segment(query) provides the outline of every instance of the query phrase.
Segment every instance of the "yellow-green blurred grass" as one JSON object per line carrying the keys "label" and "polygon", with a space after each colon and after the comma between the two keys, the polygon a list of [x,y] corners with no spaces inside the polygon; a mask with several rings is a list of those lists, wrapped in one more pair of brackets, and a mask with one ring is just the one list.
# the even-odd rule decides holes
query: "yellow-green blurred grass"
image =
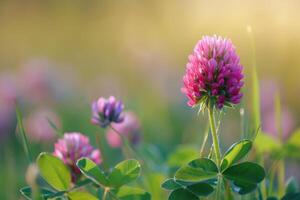
{"label": "yellow-green blurred grass", "polygon": [[[26,60],[37,57],[41,57],[61,63],[59,67],[74,73],[80,74],[80,80],[82,84],[89,85],[91,81],[107,75],[119,78],[121,86],[134,90],[141,88],[152,87],[158,90],[158,95],[162,95],[155,74],[165,73],[159,79],[168,79],[160,82],[168,87],[168,82],[173,81],[176,85],[170,87],[170,91],[177,91],[180,86],[180,81],[188,55],[191,51],[196,41],[204,34],[218,34],[231,38],[236,46],[248,76],[251,66],[250,42],[246,32],[246,26],[251,24],[256,42],[257,64],[260,78],[275,78],[281,80],[288,90],[284,95],[288,96],[287,101],[296,111],[300,111],[297,100],[294,96],[300,88],[298,82],[300,46],[300,14],[298,10],[300,2],[295,0],[281,1],[261,1],[257,0],[251,1],[202,1],[194,0],[184,1],[160,0],[148,1],[133,0],[129,1],[121,0],[114,1],[1,1],[0,6],[0,69],[17,68]],[[174,95],[177,100],[183,99],[178,95]],[[171,72],[173,76],[168,76]]]}
{"label": "yellow-green blurred grass", "polygon": [[[218,1],[186,0],[146,0],[68,1],[21,1],[11,0],[0,2],[0,73],[5,70],[18,69],[25,62],[33,58],[39,57],[46,58],[59,64],[56,69],[70,72],[69,76],[74,73],[82,86],[91,97],[95,98],[99,95],[115,94],[122,97],[130,108],[135,110],[143,120],[143,124],[151,129],[146,130],[145,136],[152,134],[164,141],[178,136],[190,142],[197,132],[201,133],[197,119],[189,109],[182,104],[178,111],[184,111],[180,119],[192,117],[194,120],[188,128],[182,127],[184,134],[180,135],[174,133],[176,126],[171,123],[171,115],[168,111],[169,101],[184,102],[184,97],[180,93],[181,80],[188,55],[192,50],[197,40],[206,34],[217,34],[231,38],[236,47],[246,71],[246,87],[248,91],[245,106],[249,105],[251,101],[250,94],[252,64],[251,45],[246,30],[247,25],[252,26],[256,44],[256,54],[257,66],[260,79],[270,78],[279,80],[285,87],[283,100],[296,114],[300,113],[299,101],[297,97],[299,89],[298,78],[300,71],[300,1],[296,0],[279,1],[253,0],[242,1],[234,0]],[[234,121],[230,118],[224,126],[229,126],[226,130],[233,129],[238,129],[239,121]],[[9,190],[15,190],[15,175],[8,172],[8,176],[11,180]],[[129,100],[135,96],[134,104]],[[9,166],[14,166],[14,162],[10,161]]]}

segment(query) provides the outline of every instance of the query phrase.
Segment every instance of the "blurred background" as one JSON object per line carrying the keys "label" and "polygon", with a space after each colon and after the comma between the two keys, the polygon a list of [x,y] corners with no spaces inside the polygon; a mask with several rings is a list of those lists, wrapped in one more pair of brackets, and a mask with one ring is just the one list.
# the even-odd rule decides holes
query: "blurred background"
{"label": "blurred background", "polygon": [[[206,126],[206,116],[201,115],[197,116],[197,110],[193,110],[186,105],[186,99],[180,91],[187,58],[197,41],[204,35],[216,34],[231,39],[235,45],[245,72],[245,94],[242,105],[246,113],[251,116],[251,77],[252,67],[256,64],[261,85],[261,93],[262,127],[265,132],[276,138],[276,127],[274,120],[274,95],[280,94],[282,104],[283,132],[287,137],[299,127],[300,115],[299,99],[300,47],[300,1],[295,0],[279,1],[281,0],[247,1],[229,0],[225,1],[177,0],[162,0],[143,1],[139,0],[83,1],[21,1],[12,0],[0,2],[0,176],[0,199],[19,199],[18,189],[26,184],[24,176],[27,164],[19,135],[15,134],[16,120],[14,103],[16,99],[22,111],[26,130],[35,156],[41,151],[53,152],[53,144],[57,138],[48,119],[65,132],[80,131],[92,137],[100,130],[90,124],[90,103],[100,96],[114,95],[123,101],[127,110],[135,112],[141,122],[143,143],[156,145],[163,159],[180,144],[193,144],[199,148]],[[226,112],[222,125],[222,149],[226,149],[234,141],[241,137],[239,107]],[[300,169],[297,160],[288,160],[287,174],[291,176]],[[117,150],[108,149],[108,154],[120,154]],[[117,158],[110,161],[115,164]],[[253,40],[256,47],[253,51]]]}

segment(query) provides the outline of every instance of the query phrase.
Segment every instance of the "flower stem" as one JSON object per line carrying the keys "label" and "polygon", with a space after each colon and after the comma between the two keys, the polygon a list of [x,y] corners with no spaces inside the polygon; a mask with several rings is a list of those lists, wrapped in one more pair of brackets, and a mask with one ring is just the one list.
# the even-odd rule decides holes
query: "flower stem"
{"label": "flower stem", "polygon": [[222,181],[220,180],[222,179],[220,173],[218,176],[217,182],[218,180],[217,186],[216,195],[216,199],[219,200],[221,199],[221,187],[222,189],[221,184]]}
{"label": "flower stem", "polygon": [[284,160],[283,158],[279,161],[278,166],[278,173],[279,187],[278,185],[279,189],[279,193],[278,191],[280,197],[284,196],[285,184],[285,169]]}
{"label": "flower stem", "polygon": [[105,188],[104,191],[102,198],[102,200],[106,200],[107,194],[109,192],[109,188]]}
{"label": "flower stem", "polygon": [[[216,162],[217,162],[217,166],[220,171],[220,169],[221,155],[220,150],[218,137],[216,127],[214,113],[213,106],[208,107],[209,119],[211,131],[213,142],[214,149]],[[221,177],[222,176],[218,175],[218,179],[216,195],[216,199],[220,200],[221,184]]]}
{"label": "flower stem", "polygon": [[105,170],[106,170],[108,169],[106,157],[104,150],[104,148],[100,140],[99,134],[102,134],[100,133],[95,133],[95,135],[96,143],[101,153],[102,159],[103,160],[102,164]]}
{"label": "flower stem", "polygon": [[32,155],[31,150],[29,146],[29,144],[25,131],[23,124],[22,114],[21,113],[19,109],[18,105],[16,105],[16,112],[18,127],[19,133],[21,134],[23,145],[25,152],[26,155],[29,162],[30,163],[32,163]]}
{"label": "flower stem", "polygon": [[124,153],[128,155],[124,155],[129,158],[131,157],[134,157],[135,153],[135,152],[132,148],[127,138],[117,130],[116,130],[111,124],[110,127],[114,132],[118,134],[122,141],[125,146],[126,149],[125,149]]}
{"label": "flower stem", "polygon": [[211,131],[213,142],[214,149],[215,153],[215,156],[218,168],[220,167],[221,157],[220,149],[219,144],[219,142],[216,129],[215,120],[214,116],[213,107],[210,107],[209,109],[208,107],[209,119]]}

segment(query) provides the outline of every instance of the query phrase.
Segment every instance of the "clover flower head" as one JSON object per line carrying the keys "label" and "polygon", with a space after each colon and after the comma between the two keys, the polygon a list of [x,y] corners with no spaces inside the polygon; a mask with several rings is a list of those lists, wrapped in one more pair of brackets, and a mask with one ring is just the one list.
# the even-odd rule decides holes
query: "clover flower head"
{"label": "clover flower head", "polygon": [[72,177],[72,181],[75,182],[81,174],[80,170],[79,169],[76,165],[77,160],[83,157],[86,157],[90,159],[96,163],[96,164],[100,164],[102,162],[101,153],[98,149],[95,149],[90,145],[88,137],[82,134],[77,132],[72,132],[74,133],[65,133],[63,138],[59,139],[58,140],[55,144],[55,149],[53,154],[59,158],[71,169]]}
{"label": "clover flower head", "polygon": [[[106,134],[106,138],[109,145],[114,148],[118,148],[122,146],[122,139],[119,134],[121,134],[127,138],[129,142],[133,145],[138,145],[141,139],[141,128],[140,123],[136,115],[132,112],[125,112],[124,115],[124,121],[120,123],[112,124],[115,130],[109,128]],[[118,133],[115,132],[118,131]]]}
{"label": "clover flower head", "polygon": [[186,72],[183,78],[184,87],[182,87],[182,91],[188,98],[188,105],[193,107],[199,104],[202,106],[206,107],[210,102],[219,109],[222,109],[224,105],[230,106],[233,104],[238,104],[241,100],[242,96],[241,89],[243,85],[243,79],[242,66],[239,57],[236,53],[234,46],[230,40],[215,35],[213,36],[204,36],[196,45],[193,52],[189,57],[186,67]]}
{"label": "clover flower head", "polygon": [[92,104],[92,117],[91,121],[93,124],[98,125],[103,128],[107,127],[109,125],[113,122],[115,123],[119,123],[123,121],[124,119],[122,113],[124,107],[123,103],[119,100],[115,100],[117,99],[113,96],[111,96],[107,99],[100,97],[96,102],[95,100]]}

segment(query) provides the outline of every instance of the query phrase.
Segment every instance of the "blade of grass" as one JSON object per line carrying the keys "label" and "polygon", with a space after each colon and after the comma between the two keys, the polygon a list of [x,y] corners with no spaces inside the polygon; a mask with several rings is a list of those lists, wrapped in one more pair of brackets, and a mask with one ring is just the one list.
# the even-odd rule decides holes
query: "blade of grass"
{"label": "blade of grass", "polygon": [[240,125],[240,129],[242,133],[241,136],[242,138],[240,139],[247,138],[248,138],[248,133],[247,126],[246,122],[247,122],[245,114],[245,109],[243,107],[245,106],[242,106],[241,110],[240,108],[240,119],[241,117]]}
{"label": "blade of grass", "polygon": [[48,122],[51,127],[55,132],[58,137],[64,136],[63,135],[63,131],[58,128],[52,120],[47,117],[48,118],[46,118]]}
{"label": "blade of grass", "polygon": [[205,131],[204,135],[203,140],[200,151],[200,157],[203,157],[204,150],[207,142],[210,130],[209,129],[209,124],[208,124],[205,130]]}
{"label": "blade of grass", "polygon": [[[256,54],[255,49],[256,51],[254,36],[253,37],[252,27],[248,25],[247,30],[251,44],[252,54],[252,101],[253,111],[254,119],[253,117],[254,125],[255,129],[261,126],[261,122],[260,105],[260,88],[257,71],[256,62]],[[267,195],[266,184],[265,180],[263,180],[260,184],[260,189],[262,193],[263,199],[265,199]],[[259,159],[259,163],[263,166],[264,166],[264,156],[262,155],[258,155]]]}
{"label": "blade of grass", "polygon": [[276,122],[278,137],[280,141],[281,143],[283,139],[283,137],[281,122],[281,103],[279,94],[276,94],[275,99],[275,110]]}
{"label": "blade of grass", "polygon": [[[4,163],[3,161],[0,171],[1,169],[1,173],[2,181],[4,177],[4,179],[3,184],[5,182],[2,187],[3,191],[2,189],[3,194],[0,194],[1,197],[5,197],[5,199],[17,199],[17,196],[15,192],[17,190],[17,186],[18,174],[16,173],[19,169],[19,166],[16,165],[15,155],[15,150],[12,145],[11,141],[7,141],[10,143],[8,145],[4,145],[3,158]],[[1,159],[2,162],[2,157]],[[2,152],[1,155],[2,156]]]}
{"label": "blade of grass", "polygon": [[[275,97],[275,112],[277,131],[279,140],[282,145],[283,137],[282,128],[281,121],[282,123],[281,116],[281,103],[279,94],[278,93]],[[279,160],[278,165],[278,169],[277,173],[278,177],[278,193],[281,198],[284,194],[285,188],[285,170],[284,157],[283,157]]]}
{"label": "blade of grass", "polygon": [[256,62],[256,51],[255,42],[251,26],[249,26],[248,25],[247,30],[249,36],[252,53],[252,95],[253,112],[254,118],[254,124],[255,128],[259,127],[261,123],[260,106],[260,88],[257,71]]}
{"label": "blade of grass", "polygon": [[17,104],[16,106],[16,112],[18,127],[19,132],[21,135],[23,145],[25,153],[27,158],[30,163],[32,162],[32,155],[27,138],[23,124],[22,115],[18,106]]}
{"label": "blade of grass", "polygon": [[254,125],[255,127],[259,127],[261,123],[260,106],[260,91],[259,87],[260,87],[258,78],[257,71],[255,66],[253,66],[252,79],[253,83],[252,81],[253,89],[252,87],[253,101],[253,107],[254,121]]}

